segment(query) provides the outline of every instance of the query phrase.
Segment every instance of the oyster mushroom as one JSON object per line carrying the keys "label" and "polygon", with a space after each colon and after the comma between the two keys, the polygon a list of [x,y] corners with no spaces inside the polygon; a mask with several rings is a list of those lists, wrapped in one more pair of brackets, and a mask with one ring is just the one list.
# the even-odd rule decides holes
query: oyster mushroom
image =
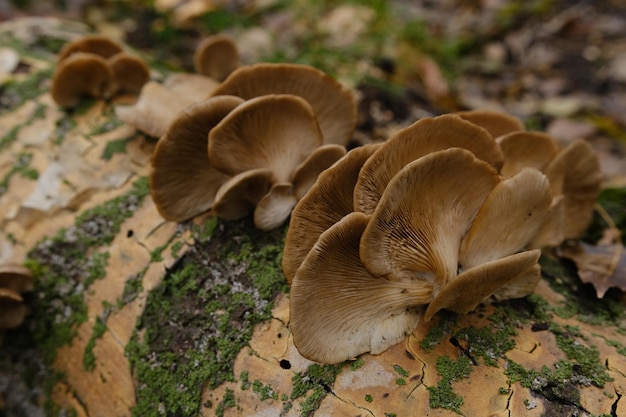
{"label": "oyster mushroom", "polygon": [[517,131],[524,131],[524,124],[517,118],[506,113],[485,109],[477,109],[473,110],[463,111],[453,113],[466,120],[487,130],[493,138],[497,138],[502,135]]}
{"label": "oyster mushroom", "polygon": [[223,81],[233,70],[239,66],[239,52],[237,46],[230,37],[222,34],[217,34],[204,38],[197,47],[194,54],[194,67],[196,72],[219,81]]}
{"label": "oyster mushroom", "polygon": [[0,265],[0,330],[12,329],[18,327],[23,321],[28,312],[28,308],[23,302],[21,293],[33,290],[34,279],[32,274],[29,269],[20,265],[5,264],[7,265]]}
{"label": "oyster mushroom", "polygon": [[356,124],[357,117],[355,99],[352,93],[325,73],[317,69],[306,65],[261,63],[249,66],[242,66],[233,71],[225,81],[213,92],[212,96],[224,94],[235,95],[247,100],[259,96],[271,94],[289,94],[298,96],[304,99],[311,105],[322,133],[324,144],[337,144],[345,146],[350,139]]}
{"label": "oyster mushroom", "polygon": [[150,75],[150,70],[143,60],[135,56],[125,52],[120,52],[110,57],[107,62],[111,68],[113,76],[111,89],[113,94],[123,93],[138,94],[144,85],[149,81]]}
{"label": "oyster mushroom", "polygon": [[96,98],[107,98],[113,77],[113,73],[111,68],[105,59],[97,55],[88,53],[77,52],[60,62],[55,70],[52,80],[51,93],[52,98],[59,106],[69,108],[77,106],[84,96],[90,96]]}
{"label": "oyster mushroom", "polygon": [[123,50],[121,46],[110,38],[103,35],[93,34],[95,35],[87,35],[65,44],[57,54],[57,60],[60,62],[76,53],[89,53],[94,54],[106,59],[109,58]]}
{"label": "oyster mushroom", "polygon": [[213,204],[218,189],[230,178],[229,174],[219,171],[209,162],[208,151],[208,134],[225,116],[242,103],[241,98],[230,96],[220,96],[191,105],[181,112],[158,143],[152,158],[152,172],[150,178],[151,195],[159,212],[165,219],[175,221],[184,221],[209,209]]}
{"label": "oyster mushroom", "polygon": [[353,202],[353,192],[359,172],[363,164],[381,144],[371,144],[353,149],[335,164],[320,174],[317,180],[310,189],[298,203],[292,213],[292,219],[286,235],[282,263],[282,268],[288,282],[292,281],[296,271],[321,234],[342,218],[354,211]]}
{"label": "oyster mushroom", "polygon": [[[315,117],[310,105],[303,99],[297,96],[279,94],[262,96],[246,101],[222,120],[209,134],[208,152],[211,163],[215,168],[228,175],[234,177],[250,170],[269,169],[272,173],[268,192],[257,203],[254,214],[256,226],[263,230],[273,229],[284,222],[299,198],[314,181],[318,174],[345,154],[345,148],[334,145],[322,146],[322,136]],[[223,212],[221,208],[226,207],[218,198],[215,203],[214,212],[219,217],[233,218],[231,213]],[[248,196],[241,194],[240,198],[252,202]],[[233,193],[220,193],[220,197],[224,195],[233,196]],[[230,183],[228,187],[236,187],[236,184]]]}
{"label": "oyster mushroom", "polygon": [[372,213],[391,178],[407,164],[420,157],[436,151],[454,147],[464,148],[472,152],[479,158],[498,168],[502,165],[503,157],[502,153],[491,136],[482,128],[464,120],[455,115],[444,115],[434,118],[425,118],[400,131],[392,137],[371,156],[364,164],[354,191],[354,205],[356,210],[366,213]]}

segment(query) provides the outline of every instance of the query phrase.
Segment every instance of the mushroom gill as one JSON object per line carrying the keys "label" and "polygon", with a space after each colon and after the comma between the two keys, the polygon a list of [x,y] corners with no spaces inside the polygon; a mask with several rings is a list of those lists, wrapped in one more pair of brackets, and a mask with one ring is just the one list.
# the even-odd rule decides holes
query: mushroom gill
{"label": "mushroom gill", "polygon": [[577,236],[584,229],[599,185],[598,161],[587,143],[577,142],[563,149],[547,134],[524,131],[521,122],[512,116],[483,111],[421,119],[380,145],[354,149],[323,173],[294,208],[285,241],[282,269],[291,285],[291,328],[296,346],[302,355],[314,361],[333,363],[367,352],[380,353],[403,338],[402,332],[413,331],[422,317],[426,322],[442,308],[466,314],[488,299],[502,300],[523,297],[531,293],[541,278],[537,240],[561,243],[564,236]]}

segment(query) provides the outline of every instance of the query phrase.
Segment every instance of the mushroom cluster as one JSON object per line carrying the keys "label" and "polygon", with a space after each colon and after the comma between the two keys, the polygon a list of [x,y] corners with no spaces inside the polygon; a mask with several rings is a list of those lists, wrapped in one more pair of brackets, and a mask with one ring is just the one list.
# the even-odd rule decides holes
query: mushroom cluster
{"label": "mushroom cluster", "polygon": [[120,45],[109,38],[101,35],[89,35],[68,43],[63,46],[58,55],[58,62],[52,79],[51,96],[58,105],[65,108],[76,107],[84,96],[90,96],[96,98],[107,99],[119,94],[138,94],[150,76],[149,68],[140,58],[124,51]]}
{"label": "mushroom cluster", "polygon": [[28,311],[27,307],[23,302],[22,293],[33,290],[34,279],[32,274],[29,269],[20,265],[8,264],[4,264],[0,266],[0,330],[6,330],[18,327],[23,321]]}
{"label": "mushroom cluster", "polygon": [[299,199],[303,197],[320,173],[344,156],[356,122],[356,105],[352,93],[322,71],[304,65],[267,63],[239,67],[204,100],[191,104],[177,115],[157,144],[152,160],[151,193],[158,210],[166,220],[183,221],[210,209],[219,217],[236,220],[253,212],[255,225],[262,230],[271,230],[284,222]]}
{"label": "mushroom cluster", "polygon": [[231,38],[223,34],[216,34],[204,38],[197,46],[194,53],[194,68],[197,73],[176,73],[169,76],[162,82],[148,81],[142,89],[137,102],[131,105],[118,105],[115,109],[117,116],[124,122],[153,137],[161,137],[175,118],[179,111],[195,102],[206,99],[229,74],[240,66],[238,48]]}
{"label": "mushroom cluster", "polygon": [[597,160],[588,145],[578,141],[562,150],[548,135],[523,131],[520,121],[507,115],[484,110],[422,119],[400,131],[384,143],[356,148],[322,174],[293,210],[283,253],[283,271],[291,286],[290,305],[290,325],[295,346],[304,357],[321,363],[337,363],[366,352],[380,353],[398,342],[415,329],[421,319],[428,322],[441,308],[465,314],[490,297],[499,300],[522,297],[531,293],[540,279],[540,247],[580,233],[590,218],[593,203],[599,191],[600,177]]}

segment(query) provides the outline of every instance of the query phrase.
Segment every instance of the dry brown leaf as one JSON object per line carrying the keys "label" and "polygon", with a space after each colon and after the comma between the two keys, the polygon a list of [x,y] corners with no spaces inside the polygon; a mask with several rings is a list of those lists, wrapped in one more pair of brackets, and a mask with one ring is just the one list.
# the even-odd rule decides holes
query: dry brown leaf
{"label": "dry brown leaf", "polygon": [[598,298],[602,298],[610,287],[616,287],[626,292],[626,253],[622,243],[592,245],[582,242],[575,246],[559,248],[558,255],[573,260],[576,264],[581,282],[590,283],[595,287]]}

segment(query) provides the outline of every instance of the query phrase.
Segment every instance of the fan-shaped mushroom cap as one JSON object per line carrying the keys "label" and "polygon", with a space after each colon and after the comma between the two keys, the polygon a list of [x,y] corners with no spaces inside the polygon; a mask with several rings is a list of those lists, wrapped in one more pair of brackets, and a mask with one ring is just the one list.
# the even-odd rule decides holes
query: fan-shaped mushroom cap
{"label": "fan-shaped mushroom cap", "polygon": [[445,115],[434,118],[425,118],[400,131],[385,143],[367,160],[362,169],[354,191],[354,209],[368,214],[373,212],[389,181],[408,163],[430,153],[453,147],[458,147],[466,149],[474,153],[476,157],[488,162],[497,168],[501,165],[503,157],[493,138],[484,129],[453,115]]}
{"label": "fan-shaped mushroom cap", "polygon": [[220,122],[209,134],[209,158],[214,167],[227,174],[233,176],[243,171],[260,168],[267,168],[273,170],[276,182],[290,182],[294,169],[322,144],[321,134],[310,105],[301,97],[290,95],[267,95],[248,100],[240,105]]}
{"label": "fan-shaped mushroom cap", "polygon": [[107,61],[112,70],[113,76],[112,89],[114,93],[125,93],[136,94],[140,92],[142,88],[148,81],[150,77],[150,70],[143,60],[133,55],[124,52],[120,52],[110,57]]}
{"label": "fan-shaped mushroom cap", "polygon": [[382,196],[362,237],[360,251],[362,261],[372,275],[396,281],[424,281],[436,283],[436,287],[442,287],[457,274],[459,246],[462,238],[468,230],[474,217],[491,191],[499,181],[497,171],[483,160],[478,159],[469,151],[458,147],[446,150],[435,152],[422,157],[404,167],[389,183]]}
{"label": "fan-shaped mushroom cap", "polygon": [[166,220],[182,221],[190,218],[210,208],[221,185],[228,180],[229,176],[217,170],[208,161],[208,133],[230,112],[243,102],[240,98],[231,96],[220,96],[191,105],[181,112],[157,144],[152,160],[153,169],[150,179],[151,194],[159,212]]}
{"label": "fan-shaped mushroom cap", "polygon": [[500,171],[501,175],[505,177],[509,177],[514,175],[525,167],[531,167],[543,171],[552,159],[556,156],[559,151],[558,143],[548,134],[537,132],[517,131],[498,137],[496,141],[500,147],[504,155],[504,163]]}
{"label": "fan-shaped mushroom cap", "polygon": [[295,207],[291,215],[291,220],[285,240],[282,263],[282,268],[288,282],[292,281],[296,271],[321,234],[342,218],[353,211],[353,192],[359,172],[363,164],[381,144],[371,144],[353,149],[335,164],[320,174],[316,181]]}
{"label": "fan-shaped mushroom cap", "polygon": [[515,253],[523,249],[535,236],[548,216],[552,198],[549,182],[544,174],[533,168],[525,168],[516,175],[501,182],[493,189],[478,212],[469,231],[462,240],[459,256],[459,263],[463,271],[477,266]]}
{"label": "fan-shaped mushroom cap", "polygon": [[341,145],[330,144],[321,146],[316,149],[296,168],[291,180],[294,189],[293,194],[299,199],[303,197],[317,179],[319,174],[331,166],[346,154],[346,148]]}
{"label": "fan-shaped mushroom cap", "polygon": [[107,36],[99,35],[87,35],[76,40],[65,44],[56,56],[59,62],[76,53],[91,53],[97,55],[106,59],[122,51],[122,47]]}
{"label": "fan-shaped mushroom cap", "polygon": [[97,98],[105,98],[109,90],[113,74],[111,69],[104,58],[94,54],[86,53],[74,53],[69,57],[60,62],[57,67],[53,76],[51,90],[51,95],[54,101],[61,107],[75,107],[83,96],[91,96]]}
{"label": "fan-shaped mushroom cap", "polygon": [[232,220],[239,219],[244,217],[253,211],[258,202],[269,192],[272,186],[273,174],[270,169],[261,168],[252,170],[245,171],[231,178],[220,187],[216,194],[212,210],[215,215],[221,218]]}
{"label": "fan-shaped mushroom cap", "polygon": [[254,223],[257,228],[264,231],[270,231],[280,226],[286,221],[293,208],[297,202],[297,198],[293,194],[293,187],[291,183],[278,183],[273,185],[271,189],[257,204],[254,213]]}
{"label": "fan-shaped mushroom cap", "polygon": [[541,268],[539,264],[535,264],[528,270],[522,273],[494,292],[490,298],[496,301],[511,300],[509,299],[521,298],[526,296],[532,294],[541,279]]}
{"label": "fan-shaped mushroom cap", "polygon": [[17,293],[11,290],[4,288],[0,288],[0,329],[12,329],[18,327],[23,321],[28,311],[27,307],[23,302],[22,297]]}
{"label": "fan-shaped mushroom cap", "polygon": [[302,97],[310,104],[314,111],[323,135],[324,144],[335,144],[346,145],[350,139],[356,124],[356,107],[354,95],[325,73],[315,68],[303,65],[262,63],[249,66],[239,67],[211,94],[215,95],[226,94],[239,96],[247,100],[256,97],[269,94],[290,94]]}
{"label": "fan-shaped mushroom cap", "polygon": [[207,76],[219,81],[224,80],[235,68],[239,66],[239,54],[237,46],[230,37],[220,34],[216,34],[206,38],[197,46],[194,56],[194,67],[196,72]]}
{"label": "fan-shaped mushroom cap", "polygon": [[459,313],[466,313],[472,310],[485,299],[501,287],[513,281],[536,265],[542,251],[538,250],[523,252],[483,264],[467,270],[443,287],[428,306],[424,315],[424,320],[429,321],[440,309],[447,309]]}
{"label": "fan-shaped mushroom cap", "polygon": [[398,282],[370,276],[359,259],[359,240],[368,222],[368,216],[362,213],[355,212],[346,216],[322,234],[297,271],[292,283],[290,299],[290,325],[295,346],[304,357],[321,363],[338,363],[369,351],[375,354],[382,352],[400,341],[417,326],[420,315],[416,307],[427,302],[432,298],[432,286],[426,283],[419,285],[409,282]]}
{"label": "fan-shaped mushroom cap", "polygon": [[25,266],[13,264],[4,264],[0,266],[0,287],[17,293],[20,293],[32,290],[34,285],[34,278],[31,271]]}
{"label": "fan-shaped mushroom cap", "polygon": [[506,113],[484,109],[477,109],[475,110],[463,111],[455,113],[457,115],[462,118],[487,130],[492,136],[494,138],[516,131],[524,130],[524,126],[520,119],[517,118]]}
{"label": "fan-shaped mushroom cap", "polygon": [[546,168],[545,172],[552,186],[553,195],[563,194],[565,199],[563,203],[564,215],[563,233],[565,239],[576,239],[584,232],[591,222],[593,213],[593,207],[600,191],[602,177],[598,159],[590,144],[581,138],[573,142],[561,151]]}

